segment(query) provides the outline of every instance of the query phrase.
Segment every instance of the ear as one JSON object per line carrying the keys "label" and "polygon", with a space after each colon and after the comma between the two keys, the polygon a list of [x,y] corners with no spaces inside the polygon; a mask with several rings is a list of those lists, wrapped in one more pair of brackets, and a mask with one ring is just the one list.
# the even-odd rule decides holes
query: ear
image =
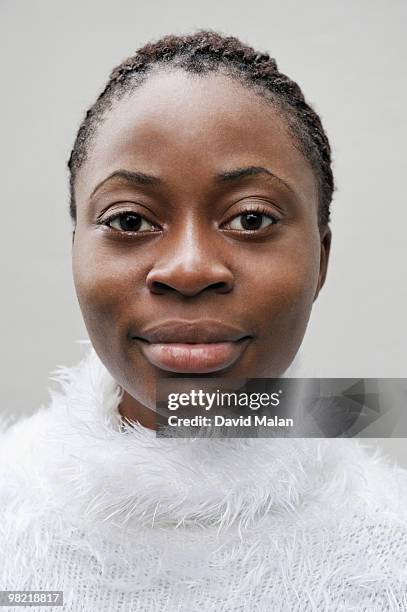
{"label": "ear", "polygon": [[325,225],[320,228],[320,235],[321,239],[320,246],[320,266],[317,286],[313,302],[317,299],[319,293],[325,282],[327,271],[332,238],[332,234],[330,229],[328,225]]}

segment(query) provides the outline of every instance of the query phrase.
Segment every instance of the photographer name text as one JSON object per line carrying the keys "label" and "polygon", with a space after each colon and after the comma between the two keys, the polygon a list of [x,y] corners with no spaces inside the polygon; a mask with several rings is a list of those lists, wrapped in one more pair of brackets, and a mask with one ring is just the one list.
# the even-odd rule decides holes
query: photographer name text
{"label": "photographer name text", "polygon": [[213,426],[218,427],[252,427],[256,426],[269,427],[293,427],[294,423],[293,418],[288,418],[254,415],[234,417],[227,417],[220,415],[216,415],[212,417],[199,415],[187,418],[174,415],[168,416],[168,425],[172,427],[209,427]]}

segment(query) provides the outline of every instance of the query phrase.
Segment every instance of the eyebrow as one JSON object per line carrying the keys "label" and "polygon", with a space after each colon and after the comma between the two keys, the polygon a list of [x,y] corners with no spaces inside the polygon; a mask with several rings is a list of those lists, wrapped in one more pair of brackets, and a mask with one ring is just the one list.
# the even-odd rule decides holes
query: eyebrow
{"label": "eyebrow", "polygon": [[293,189],[286,181],[279,177],[267,168],[260,166],[249,166],[226,171],[221,173],[217,175],[217,179],[221,182],[231,182],[240,180],[245,178],[250,177],[261,175],[265,175],[271,177],[284,185],[289,190],[294,193]]}
{"label": "eyebrow", "polygon": [[100,188],[107,182],[115,178],[119,179],[123,179],[128,182],[135,185],[152,186],[158,185],[162,183],[162,182],[158,177],[141,172],[137,171],[131,171],[122,169],[113,172],[99,183],[96,186],[92,192],[90,197],[93,197]]}
{"label": "eyebrow", "polygon": [[[247,166],[226,171],[216,174],[215,179],[221,183],[237,182],[248,177],[253,177],[261,175],[265,175],[274,179],[281,183],[291,192],[295,193],[292,187],[284,180],[265,167],[259,166]],[[105,183],[115,178],[122,179],[131,184],[141,186],[156,186],[162,184],[162,180],[156,176],[137,171],[133,171],[121,169],[112,173],[96,185],[90,196],[93,197]]]}

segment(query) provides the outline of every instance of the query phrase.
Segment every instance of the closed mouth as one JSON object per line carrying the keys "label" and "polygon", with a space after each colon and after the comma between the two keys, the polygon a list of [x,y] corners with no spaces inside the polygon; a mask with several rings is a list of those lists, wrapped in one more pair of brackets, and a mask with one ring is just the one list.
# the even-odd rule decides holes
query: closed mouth
{"label": "closed mouth", "polygon": [[165,371],[181,373],[206,373],[218,371],[230,366],[239,358],[253,337],[253,335],[244,331],[238,327],[225,324],[218,321],[207,320],[198,322],[182,321],[167,321],[144,330],[138,335],[131,335],[132,339],[138,341],[142,353],[151,364]]}

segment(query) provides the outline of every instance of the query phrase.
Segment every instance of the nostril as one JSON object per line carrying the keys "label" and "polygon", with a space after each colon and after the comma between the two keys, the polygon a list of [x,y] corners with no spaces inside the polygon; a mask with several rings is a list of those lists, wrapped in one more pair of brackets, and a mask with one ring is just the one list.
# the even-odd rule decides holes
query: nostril
{"label": "nostril", "polygon": [[154,293],[161,294],[172,291],[176,291],[176,289],[165,283],[157,281],[153,281],[150,286],[152,292]]}
{"label": "nostril", "polygon": [[207,288],[209,288],[217,291],[222,293],[226,293],[230,291],[231,289],[230,285],[228,283],[224,282],[216,282],[218,283],[214,283]]}
{"label": "nostril", "polygon": [[205,267],[178,265],[175,264],[167,268],[157,267],[150,271],[147,276],[146,281],[148,287],[153,294],[162,294],[172,292],[179,293],[189,297],[197,295],[209,291],[219,293],[226,293],[231,291],[234,285],[234,280],[232,272],[223,266],[219,266],[209,265]]}
{"label": "nostril", "polygon": [[191,296],[199,294],[202,292],[210,290],[220,293],[226,293],[230,291],[231,287],[229,283],[223,281],[209,284],[207,286],[196,288],[184,288],[174,287],[169,284],[162,282],[158,281],[154,281],[150,283],[150,289],[152,293],[157,294],[163,294],[171,292],[176,292]]}

